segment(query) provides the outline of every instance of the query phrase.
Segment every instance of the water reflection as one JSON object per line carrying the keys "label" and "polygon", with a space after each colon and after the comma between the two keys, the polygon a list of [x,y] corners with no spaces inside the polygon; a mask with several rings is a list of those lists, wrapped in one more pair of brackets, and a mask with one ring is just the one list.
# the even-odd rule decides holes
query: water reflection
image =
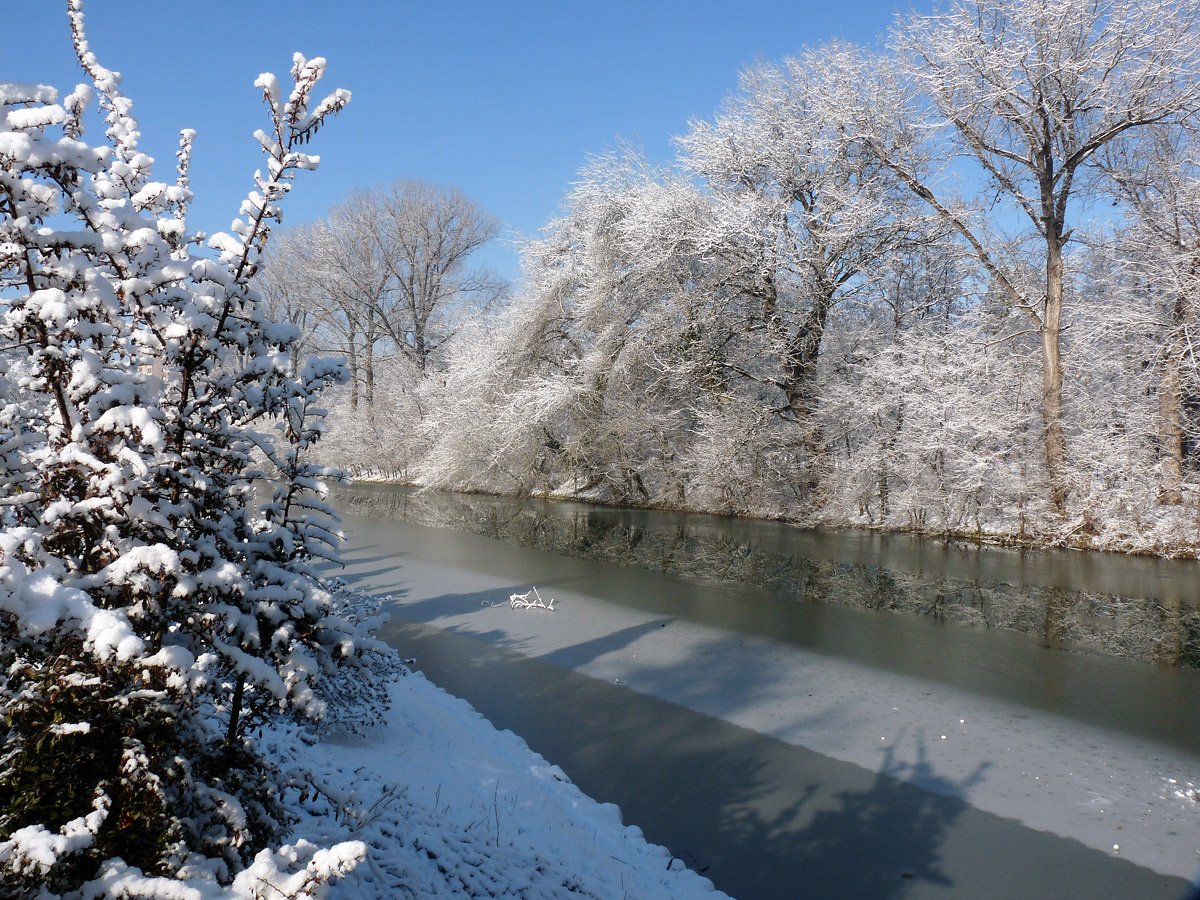
{"label": "water reflection", "polygon": [[347,512],[398,517],[421,524],[465,530],[518,545],[691,578],[756,586],[777,596],[923,615],[942,622],[1023,632],[1055,647],[1090,649],[1137,660],[1200,668],[1200,613],[1196,601],[1200,566],[1193,562],[1131,558],[1108,554],[1015,552],[866,532],[799,529],[773,522],[640,510],[621,510],[571,502],[527,500],[419,491],[399,486],[359,485],[338,490],[336,499]]}

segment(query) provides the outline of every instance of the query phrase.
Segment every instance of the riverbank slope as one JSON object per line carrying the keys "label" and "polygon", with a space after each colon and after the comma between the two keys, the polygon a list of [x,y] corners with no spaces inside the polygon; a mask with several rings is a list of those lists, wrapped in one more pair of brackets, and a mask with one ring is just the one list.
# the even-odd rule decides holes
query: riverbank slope
{"label": "riverbank slope", "polygon": [[268,731],[261,740],[268,755],[286,767],[313,773],[295,811],[300,817],[290,836],[324,846],[343,841],[362,841],[368,846],[365,861],[330,890],[330,900],[389,900],[471,897],[553,900],[565,896],[603,900],[626,897],[655,900],[720,900],[725,896],[663,848],[647,843],[637,828],[622,825],[617,807],[590,800],[558,768],[530,750],[521,737],[496,729],[465,702],[449,695],[415,671],[390,685],[391,707],[385,718],[360,734],[328,734],[316,740],[300,741],[293,729]]}

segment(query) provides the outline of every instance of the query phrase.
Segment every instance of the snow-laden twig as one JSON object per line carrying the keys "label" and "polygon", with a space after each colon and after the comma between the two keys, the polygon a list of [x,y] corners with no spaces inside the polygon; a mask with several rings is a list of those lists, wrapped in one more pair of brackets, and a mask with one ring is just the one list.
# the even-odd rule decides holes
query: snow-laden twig
{"label": "snow-laden twig", "polygon": [[[549,603],[544,602],[537,590],[535,585],[531,590],[523,594],[514,593],[510,597],[510,607],[513,609],[545,609],[549,611],[554,611],[554,598],[550,599]],[[535,599],[529,599],[532,594]]]}

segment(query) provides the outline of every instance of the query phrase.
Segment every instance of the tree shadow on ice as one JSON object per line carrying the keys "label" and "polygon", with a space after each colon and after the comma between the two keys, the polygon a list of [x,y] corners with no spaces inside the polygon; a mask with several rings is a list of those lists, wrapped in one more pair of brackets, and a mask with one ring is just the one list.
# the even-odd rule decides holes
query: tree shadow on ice
{"label": "tree shadow on ice", "polygon": [[645,635],[656,634],[668,623],[669,619],[656,619],[614,631],[597,638],[575,644],[539,657],[544,661],[572,669],[584,666],[607,654],[624,649]]}
{"label": "tree shadow on ice", "polygon": [[[529,641],[513,635],[501,628],[487,628],[485,622],[488,612],[508,611],[509,599],[515,588],[503,587],[474,592],[442,594],[438,596],[382,605],[381,611],[392,614],[393,618],[377,630],[377,636],[395,646],[395,639],[414,628],[437,627],[449,634],[461,635],[508,652],[525,653]],[[492,655],[486,654],[469,664],[477,667],[494,661]],[[448,617],[468,617],[468,622],[455,624],[439,621]]]}
{"label": "tree shadow on ice", "polygon": [[[698,797],[674,803],[673,815],[709,821],[679,843],[666,841],[689,866],[710,876],[742,900],[773,897],[818,898],[842,897],[857,900],[901,900],[912,897],[975,897],[974,885],[964,883],[947,862],[945,842],[968,805],[963,796],[979,780],[984,764],[959,784],[934,773],[922,746],[917,763],[898,762],[889,751],[881,769],[876,773],[758,736],[734,737],[728,748],[713,755],[711,747],[680,745],[667,752],[669,767],[656,769],[653,779],[667,783],[681,778],[697,784]],[[619,802],[631,822],[660,824],[654,819],[652,786],[645,780]],[[910,783],[915,777],[937,792]],[[679,825],[665,824],[663,834]]]}
{"label": "tree shadow on ice", "polygon": [[[626,820],[739,899],[844,897],[865,900],[900,900],[911,897],[975,896],[944,869],[946,835],[967,805],[962,796],[974,784],[979,772],[959,784],[939,777],[922,751],[914,765],[887,758],[881,771],[873,772],[699,713],[473,639],[405,622],[391,636],[434,682],[469,701],[495,725],[519,733],[533,749],[562,767],[586,794],[621,806]],[[940,790],[934,794],[906,782],[915,776]]]}
{"label": "tree shadow on ice", "polygon": [[[451,633],[462,635],[514,652],[528,652],[531,642],[502,627],[489,628],[486,623],[494,620],[485,613],[503,610],[505,615],[528,617],[548,616],[550,612],[538,609],[510,611],[510,596],[522,587],[516,585],[466,593],[450,593],[414,601],[407,601],[391,610],[399,620],[429,623],[448,617],[468,617],[466,622],[450,623],[438,622],[438,626]],[[624,649],[645,635],[659,632],[669,620],[653,620],[617,630],[599,637],[555,650],[540,657],[543,661],[570,669],[584,666],[603,655]],[[491,664],[491,658],[478,661],[477,666]],[[386,641],[388,632],[385,628],[380,634]]]}
{"label": "tree shadow on ice", "polygon": [[325,573],[327,577],[340,578],[353,588],[371,592],[395,595],[399,590],[397,586],[402,579],[402,569],[396,565],[383,566],[372,569],[358,569],[352,563],[342,568],[334,568]]}
{"label": "tree shadow on ice", "polygon": [[638,660],[626,660],[627,675],[621,676],[632,688],[722,719],[735,719],[747,710],[759,710],[762,724],[756,727],[764,733],[804,744],[804,735],[823,729],[857,730],[876,715],[869,692],[859,701],[837,700],[828,687],[829,675],[821,669],[821,657],[787,657],[764,651],[756,639],[729,633],[686,646],[686,652],[674,652],[663,657],[653,652],[640,653]]}
{"label": "tree shadow on ice", "polygon": [[407,619],[422,622],[428,622],[443,617],[485,612],[492,609],[508,608],[511,594],[518,588],[512,587],[498,587],[479,591],[463,593],[447,593],[436,596],[406,601],[393,611]]}
{"label": "tree shadow on ice", "polygon": [[389,550],[372,555],[361,552],[368,548],[356,547],[344,554],[342,560],[346,566],[365,565],[376,563],[388,562],[397,566],[402,565],[404,560],[412,556],[409,552],[399,549],[393,551]]}
{"label": "tree shadow on ice", "polygon": [[849,789],[837,792],[832,805],[827,804],[808,817],[804,825],[790,834],[797,874],[810,873],[813,879],[804,885],[804,896],[841,896],[851,898],[903,898],[913,892],[925,893],[933,886],[945,888],[952,895],[971,896],[972,885],[960,884],[945,870],[942,846],[946,835],[968,806],[964,798],[968,790],[980,781],[987,763],[980,764],[975,771],[960,783],[939,776],[930,765],[924,744],[918,743],[918,761],[910,763],[897,760],[891,749],[886,752],[884,762],[868,789]]}

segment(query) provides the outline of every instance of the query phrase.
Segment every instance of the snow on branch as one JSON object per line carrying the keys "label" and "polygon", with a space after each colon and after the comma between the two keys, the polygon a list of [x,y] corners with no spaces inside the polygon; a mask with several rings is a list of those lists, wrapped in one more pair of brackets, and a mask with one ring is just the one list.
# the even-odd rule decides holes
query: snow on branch
{"label": "snow on branch", "polygon": [[[529,591],[523,594],[515,593],[510,596],[510,608],[515,609],[543,609],[553,612],[555,600],[552,597],[547,604],[541,597],[535,585]],[[532,594],[533,599],[530,599]]]}
{"label": "snow on branch", "polygon": [[[305,454],[324,431],[317,394],[341,377],[338,364],[315,364],[297,375],[286,365],[299,331],[270,322],[252,280],[263,245],[294,171],[315,168],[316,158],[295,151],[350,96],[342,91],[310,113],[306,101],[325,63],[302,64],[295,102],[272,110],[283,140],[271,147],[270,176],[258,180],[232,233],[213,236],[220,262],[197,251],[203,239],[186,228],[193,130],[181,132],[174,180],[152,181],[153,160],[138,149],[138,125],[117,73],[101,65],[87,43],[81,0],[70,0],[69,15],[78,61],[92,84],[78,87],[59,105],[57,90],[41,85],[0,84],[0,286],[0,486],[0,897],[264,897],[277,890],[307,896],[362,857],[352,845],[276,848],[288,817],[279,799],[279,775],[246,738],[247,727],[280,709],[316,719],[324,712],[321,680],[343,669],[365,672],[378,648],[361,624],[341,616],[314,563],[338,558],[339,527],[321,481],[339,474],[309,463]],[[108,129],[96,146],[82,141],[84,108],[96,95]],[[260,502],[261,459],[275,463],[274,499]],[[213,877],[190,877],[198,866]]]}

